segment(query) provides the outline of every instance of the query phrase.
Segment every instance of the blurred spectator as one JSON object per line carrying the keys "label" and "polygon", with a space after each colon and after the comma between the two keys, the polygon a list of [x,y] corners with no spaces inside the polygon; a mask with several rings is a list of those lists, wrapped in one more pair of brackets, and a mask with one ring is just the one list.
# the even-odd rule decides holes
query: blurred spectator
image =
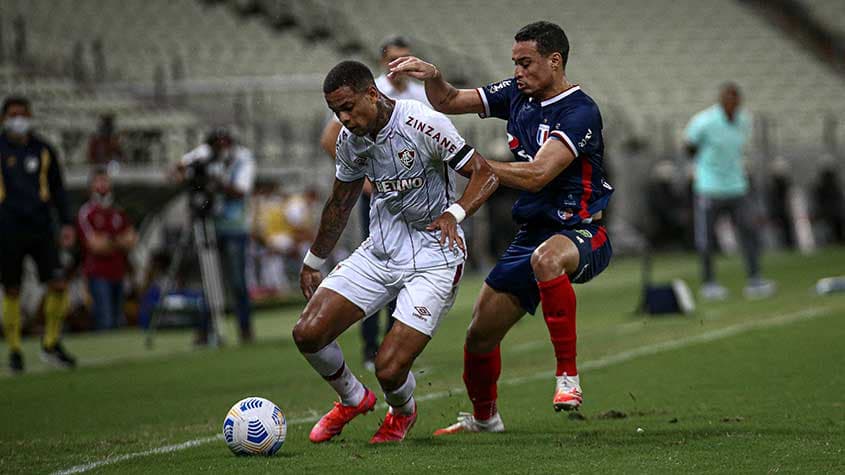
{"label": "blurred spectator", "polygon": [[713,259],[713,229],[718,217],[723,214],[729,214],[734,225],[738,230],[745,259],[748,280],[744,293],[748,298],[762,298],[771,295],[775,289],[774,283],[760,277],[760,248],[750,200],[748,196],[749,185],[743,162],[743,148],[750,134],[751,122],[745,111],[740,109],[741,97],[739,87],[732,82],[721,86],[718,103],[696,114],[690,121],[685,130],[685,138],[688,152],[695,160],[696,167],[694,181],[696,242],[701,259],[703,284],[700,292],[704,299],[719,300],[727,298],[728,291],[716,281]]}
{"label": "blurred spectator", "polygon": [[[0,251],[0,276],[4,292],[2,310],[3,330],[10,352],[9,365],[13,373],[23,372],[24,364],[21,352],[21,288],[24,258],[28,256],[35,261],[39,280],[48,287],[44,303],[45,326],[41,355],[44,360],[68,368],[75,366],[75,359],[65,351],[61,341],[61,334],[68,307],[66,270],[60,261],[59,248],[67,249],[74,243],[75,235],[63,178],[61,163],[53,147],[32,131],[32,112],[30,102],[24,97],[7,97],[2,104],[3,133],[0,137]],[[55,231],[54,214],[58,215],[60,227],[59,236]]]}
{"label": "blurred spectator", "polygon": [[823,168],[815,185],[815,200],[816,220],[825,226],[831,241],[837,243],[845,243],[845,198],[835,166],[831,164]]}
{"label": "blurred spectator", "polygon": [[679,190],[676,184],[684,180],[679,180],[679,173],[673,163],[667,160],[663,160],[655,164],[646,187],[647,191],[646,196],[647,208],[652,215],[646,230],[648,240],[651,246],[656,249],[668,248],[680,245],[687,246],[689,233],[689,201],[684,190]]}
{"label": "blurred spectator", "polygon": [[797,243],[795,235],[794,224],[791,210],[789,204],[789,191],[792,185],[790,178],[788,163],[783,158],[778,158],[773,162],[770,183],[768,189],[768,200],[769,214],[772,224],[780,238],[783,246],[789,249],[794,249]]}
{"label": "blurred spectator", "polygon": [[223,272],[225,288],[229,288],[239,322],[240,338],[242,343],[251,343],[254,339],[251,321],[251,306],[246,281],[246,250],[249,234],[247,211],[247,202],[252,194],[255,178],[255,163],[252,152],[244,146],[237,144],[229,131],[218,127],[208,135],[205,142],[185,155],[179,164],[180,176],[184,176],[184,169],[196,161],[206,162],[214,183],[214,187],[218,192],[217,206],[214,211],[214,224]]}
{"label": "blurred spectator", "polygon": [[131,222],[125,213],[114,204],[110,177],[105,167],[97,167],[91,175],[89,200],[81,207],[78,213],[77,222],[83,254],[83,272],[88,281],[88,286],[93,302],[92,312],[96,330],[115,329],[123,323],[124,282],[128,269],[128,254],[137,242],[137,235]]}
{"label": "blurred spectator", "polygon": [[96,133],[90,137],[88,144],[88,149],[87,154],[89,163],[94,164],[108,164],[114,161],[121,161],[124,157],[124,153],[120,144],[119,137],[115,131],[115,117],[111,114],[100,115],[98,128]]}
{"label": "blurred spectator", "polygon": [[275,297],[290,290],[290,281],[286,267],[285,259],[281,252],[287,251],[292,246],[292,239],[289,235],[288,229],[284,219],[284,206],[285,198],[275,184],[265,184],[257,188],[252,201],[252,238],[249,263],[247,267],[251,279],[250,294],[259,299],[270,297]]}
{"label": "blurred spectator", "polygon": [[288,275],[299,271],[303,259],[313,240],[319,211],[319,199],[316,190],[308,189],[304,193],[285,196],[272,187],[254,201],[253,235],[259,246],[259,261],[256,267],[257,281],[261,283],[264,290],[288,290]]}
{"label": "blurred spectator", "polygon": [[[380,91],[392,99],[399,100],[407,99],[420,101],[430,107],[423,85],[405,76],[393,77],[388,76],[389,64],[396,59],[411,55],[410,40],[403,36],[389,36],[382,41],[379,49],[382,74],[375,78],[375,84]],[[380,311],[361,322],[362,338],[364,342],[364,366],[369,370],[374,371],[375,354],[379,344],[379,325]],[[366,179],[358,205],[358,210],[362,236],[362,241],[368,237],[370,204],[370,197],[372,193],[372,184]],[[342,125],[336,117],[332,115],[332,119],[327,123],[321,135],[320,144],[324,151],[331,157],[335,158],[335,144]],[[387,312],[385,330],[385,334],[389,331],[393,323],[392,315],[395,309],[396,304],[395,300],[389,303],[386,308]]]}

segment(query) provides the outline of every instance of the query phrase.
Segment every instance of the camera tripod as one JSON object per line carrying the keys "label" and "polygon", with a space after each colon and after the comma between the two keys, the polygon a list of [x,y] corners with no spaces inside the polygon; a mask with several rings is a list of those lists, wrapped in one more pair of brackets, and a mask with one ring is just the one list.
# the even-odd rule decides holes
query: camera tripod
{"label": "camera tripod", "polygon": [[202,318],[209,317],[208,328],[208,344],[212,347],[218,347],[222,344],[221,331],[225,307],[224,293],[221,278],[221,269],[215,227],[212,218],[205,216],[192,216],[189,226],[183,228],[165,275],[162,281],[159,302],[152,314],[146,337],[146,347],[152,348],[155,334],[159,321],[159,315],[163,307],[164,299],[173,288],[176,281],[176,276],[185,257],[190,252],[191,240],[197,253],[199,262],[205,307],[201,310]]}

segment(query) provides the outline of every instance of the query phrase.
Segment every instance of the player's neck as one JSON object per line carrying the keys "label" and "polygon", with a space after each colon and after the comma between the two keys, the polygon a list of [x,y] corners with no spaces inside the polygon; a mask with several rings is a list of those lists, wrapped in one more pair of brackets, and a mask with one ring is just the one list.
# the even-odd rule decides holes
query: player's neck
{"label": "player's neck", "polygon": [[377,104],[377,110],[376,123],[373,129],[369,134],[371,139],[375,141],[379,133],[389,122],[395,106],[395,102],[383,94],[379,94],[379,98]]}
{"label": "player's neck", "polygon": [[542,102],[557,96],[567,90],[574,86],[574,84],[570,83],[564,75],[561,80],[555,81],[553,85],[549,88],[541,93],[536,99]]}

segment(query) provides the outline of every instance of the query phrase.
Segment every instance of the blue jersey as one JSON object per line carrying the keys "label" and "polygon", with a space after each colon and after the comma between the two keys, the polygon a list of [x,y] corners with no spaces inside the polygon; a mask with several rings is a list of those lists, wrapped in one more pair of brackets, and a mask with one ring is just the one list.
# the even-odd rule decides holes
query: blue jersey
{"label": "blue jersey", "polygon": [[596,103],[576,85],[554,97],[543,101],[537,101],[519,91],[515,80],[507,79],[476,89],[486,109],[481,117],[496,117],[507,121],[507,127],[509,146],[517,161],[531,161],[546,140],[554,139],[562,141],[576,157],[570,165],[538,192],[522,192],[512,208],[513,220],[519,224],[554,225],[572,226],[582,222],[589,222],[591,216],[606,208],[614,188],[605,180],[603,161],[602,119]]}

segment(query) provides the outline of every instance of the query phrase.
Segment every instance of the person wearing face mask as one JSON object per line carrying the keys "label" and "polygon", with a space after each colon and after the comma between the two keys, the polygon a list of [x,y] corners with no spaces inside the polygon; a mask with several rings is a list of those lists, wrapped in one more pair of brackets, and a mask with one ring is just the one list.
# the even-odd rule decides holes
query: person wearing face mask
{"label": "person wearing face mask", "polygon": [[184,180],[186,169],[196,161],[207,162],[207,169],[217,193],[213,214],[218,248],[220,255],[224,280],[233,300],[235,311],[239,321],[240,338],[242,343],[251,343],[254,339],[251,322],[251,307],[246,282],[246,248],[249,236],[249,229],[247,221],[247,202],[253,190],[255,178],[255,161],[252,153],[248,148],[236,143],[230,132],[224,128],[216,128],[208,135],[205,142],[183,156],[177,167],[177,181]]}
{"label": "person wearing face mask", "polygon": [[131,222],[123,210],[114,205],[110,178],[106,168],[97,166],[92,172],[90,182],[90,199],[80,208],[77,219],[77,223],[83,255],[83,272],[87,279],[89,290],[93,302],[92,311],[96,330],[102,330],[117,328],[123,320],[124,279],[128,270],[128,254],[137,242],[137,235]]}
{"label": "person wearing face mask", "polygon": [[[44,302],[45,327],[42,343],[41,359],[59,366],[70,368],[76,366],[75,358],[66,352],[60,340],[62,324],[68,307],[67,284],[59,257],[59,247],[68,248],[74,243],[75,233],[64,186],[61,165],[54,148],[31,130],[32,111],[29,101],[22,97],[7,97],[2,105],[3,132],[0,136],[0,251],[0,277],[4,291],[2,311],[4,333],[10,352],[9,363],[12,373],[23,372],[24,364],[21,349],[21,324],[20,291],[24,257],[28,255],[35,261],[39,279],[48,286]],[[58,241],[53,220],[54,209],[60,222]]]}

